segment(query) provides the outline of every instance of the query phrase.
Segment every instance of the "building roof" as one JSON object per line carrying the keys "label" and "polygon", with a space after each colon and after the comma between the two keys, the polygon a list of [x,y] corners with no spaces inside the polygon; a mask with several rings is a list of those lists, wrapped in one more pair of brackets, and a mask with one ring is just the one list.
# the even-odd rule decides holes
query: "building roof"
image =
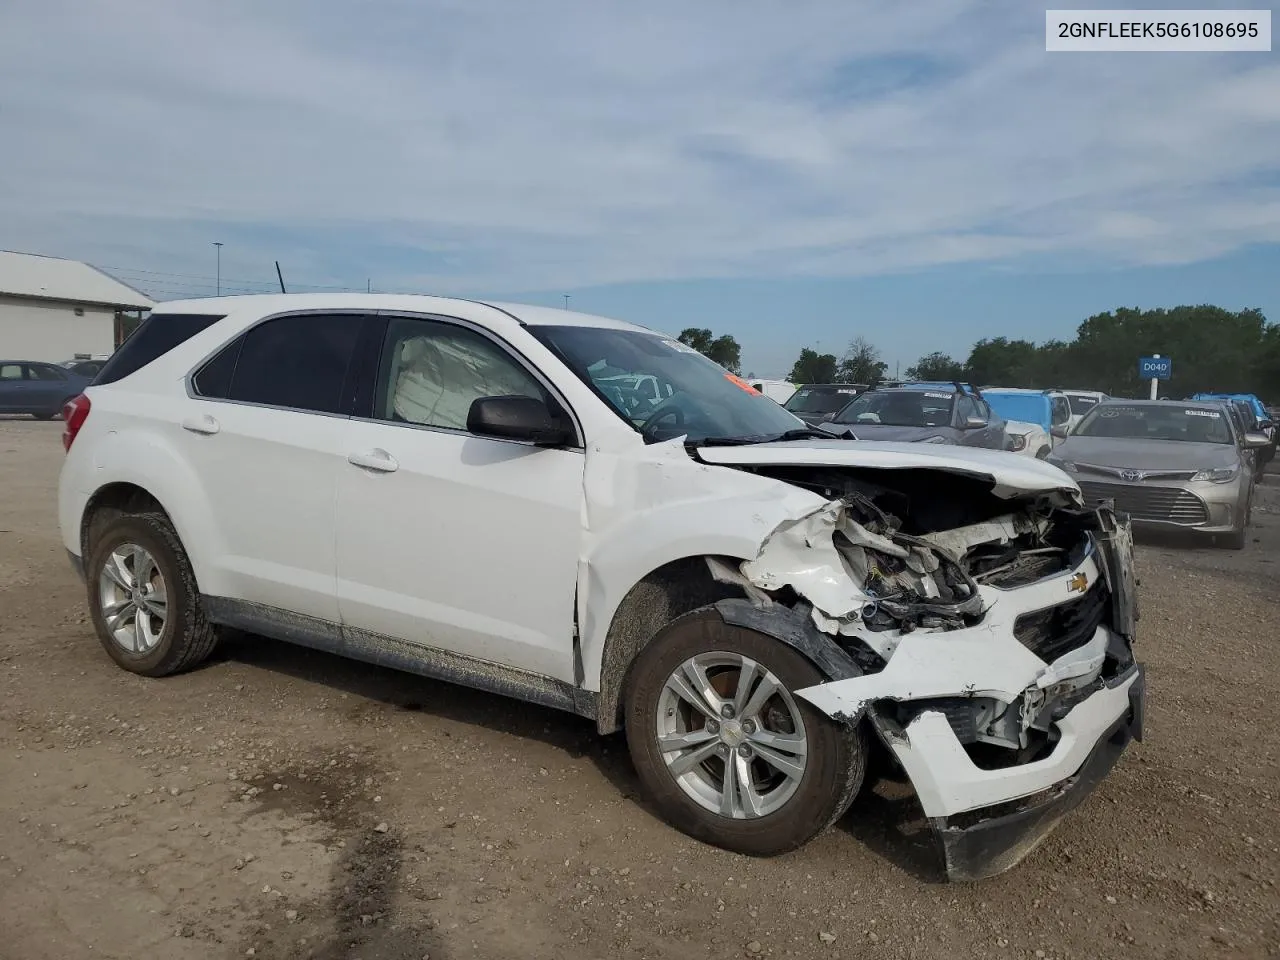
{"label": "building roof", "polygon": [[155,303],[145,295],[88,264],[73,260],[0,250],[0,294],[77,303],[96,304],[133,309],[151,309]]}

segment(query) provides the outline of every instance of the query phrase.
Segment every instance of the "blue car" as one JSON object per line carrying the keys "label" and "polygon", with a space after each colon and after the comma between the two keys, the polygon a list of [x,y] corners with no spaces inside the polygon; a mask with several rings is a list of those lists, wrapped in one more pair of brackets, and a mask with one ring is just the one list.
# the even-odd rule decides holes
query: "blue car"
{"label": "blue car", "polygon": [[60,414],[65,403],[82,393],[93,379],[53,363],[30,361],[0,361],[0,414],[27,414],[43,420],[52,420]]}
{"label": "blue car", "polygon": [[[1054,445],[1052,430],[1055,423],[1055,411],[1054,398],[1048,393],[1040,390],[1009,388],[988,388],[981,392],[989,405],[1005,422],[1005,431],[1008,450],[1041,459],[1048,456]],[[1064,416],[1069,418],[1069,408],[1060,403],[1056,421],[1063,422]]]}

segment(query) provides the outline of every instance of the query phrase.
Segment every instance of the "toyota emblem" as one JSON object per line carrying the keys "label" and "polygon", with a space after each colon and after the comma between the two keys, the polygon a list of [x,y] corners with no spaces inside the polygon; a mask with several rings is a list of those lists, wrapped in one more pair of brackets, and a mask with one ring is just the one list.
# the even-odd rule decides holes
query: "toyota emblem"
{"label": "toyota emblem", "polygon": [[1142,471],[1130,469],[1120,471],[1119,476],[1124,480],[1130,482],[1134,482],[1142,480],[1145,475]]}

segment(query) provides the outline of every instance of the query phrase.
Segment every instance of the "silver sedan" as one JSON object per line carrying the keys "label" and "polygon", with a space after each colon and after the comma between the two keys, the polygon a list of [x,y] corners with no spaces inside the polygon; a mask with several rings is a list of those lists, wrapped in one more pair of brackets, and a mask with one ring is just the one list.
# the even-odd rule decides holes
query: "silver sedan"
{"label": "silver sedan", "polygon": [[1254,480],[1248,450],[1267,445],[1265,435],[1239,432],[1220,403],[1208,402],[1108,400],[1098,404],[1074,427],[1048,459],[1075,477],[1088,501],[1114,500],[1117,511],[1129,514],[1135,526],[1180,529],[1219,536],[1234,550],[1244,547],[1250,518]]}

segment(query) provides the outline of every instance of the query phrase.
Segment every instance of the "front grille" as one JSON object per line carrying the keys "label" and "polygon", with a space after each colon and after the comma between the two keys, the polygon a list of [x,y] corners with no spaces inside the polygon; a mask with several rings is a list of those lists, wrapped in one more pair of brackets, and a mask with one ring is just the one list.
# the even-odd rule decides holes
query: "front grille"
{"label": "front grille", "polygon": [[1208,522],[1208,509],[1202,500],[1184,489],[1163,486],[1083,481],[1079,484],[1086,501],[1114,500],[1116,512],[1127,513],[1133,520],[1165,522],[1188,526],[1202,525]]}
{"label": "front grille", "polygon": [[1051,662],[1067,652],[1087,643],[1107,617],[1110,595],[1104,583],[1096,582],[1083,596],[1054,607],[1021,615],[1014,622],[1014,636],[1028,649],[1046,662]]}

